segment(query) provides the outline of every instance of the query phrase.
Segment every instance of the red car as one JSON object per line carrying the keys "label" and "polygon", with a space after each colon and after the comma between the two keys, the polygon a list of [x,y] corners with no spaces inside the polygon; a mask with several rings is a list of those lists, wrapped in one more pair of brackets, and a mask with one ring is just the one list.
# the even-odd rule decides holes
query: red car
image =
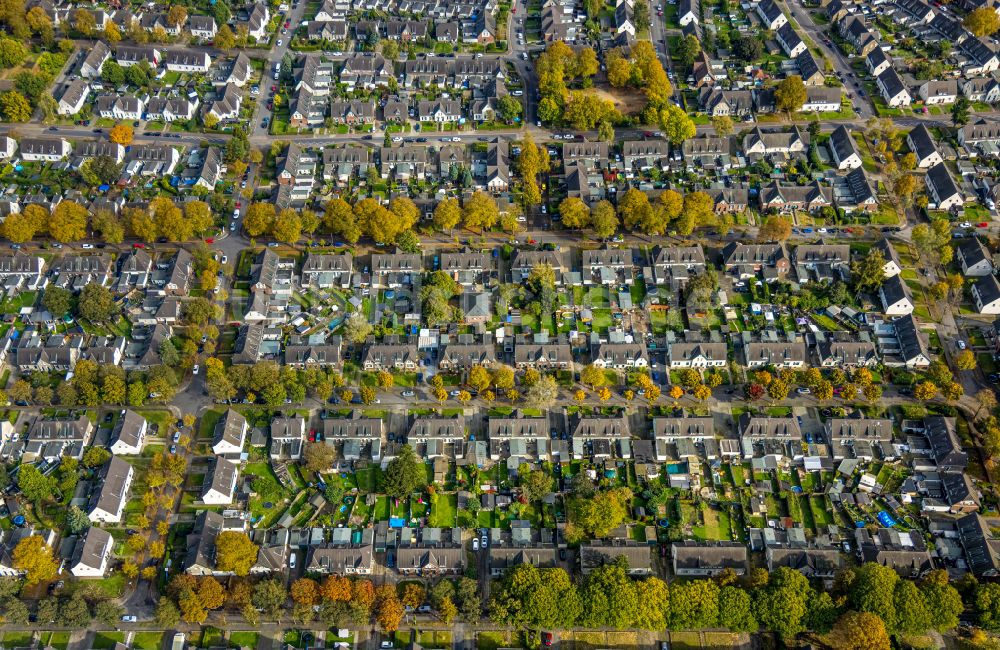
{"label": "red car", "polygon": [[986,222],[979,222],[977,225],[978,228],[986,228],[990,225]]}
{"label": "red car", "polygon": [[143,249],[145,248],[145,244],[141,243],[135,243],[137,244],[133,244],[133,247],[137,249]]}
{"label": "red car", "polygon": [[213,244],[214,242],[214,238],[206,238],[205,242],[208,244]]}
{"label": "red car", "polygon": [[553,635],[549,632],[542,632],[541,639],[542,637],[542,645],[545,647],[551,647],[553,644]]}
{"label": "red car", "polygon": [[277,87],[276,85],[272,85],[271,87],[271,91],[274,92],[276,92]]}
{"label": "red car", "polygon": [[284,26],[287,30],[290,26],[290,21],[286,21],[284,24]]}
{"label": "red car", "polygon": [[235,205],[236,210],[241,208],[241,202],[239,201],[237,201]]}

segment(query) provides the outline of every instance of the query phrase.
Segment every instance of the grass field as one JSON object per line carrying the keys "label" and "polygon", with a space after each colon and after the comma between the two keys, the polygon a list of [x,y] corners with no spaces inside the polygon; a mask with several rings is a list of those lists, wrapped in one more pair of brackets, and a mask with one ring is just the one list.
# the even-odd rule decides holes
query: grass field
{"label": "grass field", "polygon": [[431,509],[429,519],[429,525],[433,527],[454,527],[457,514],[457,495],[451,494],[436,494],[432,497],[431,504]]}
{"label": "grass field", "polygon": [[160,650],[163,636],[163,632],[137,632],[133,638],[133,647],[137,650]]}

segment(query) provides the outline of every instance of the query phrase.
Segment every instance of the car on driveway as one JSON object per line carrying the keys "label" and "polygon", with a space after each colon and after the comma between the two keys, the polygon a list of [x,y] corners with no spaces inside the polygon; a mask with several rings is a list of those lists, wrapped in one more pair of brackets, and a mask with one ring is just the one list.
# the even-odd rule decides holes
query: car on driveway
{"label": "car on driveway", "polygon": [[801,395],[811,394],[811,390],[807,387],[799,387],[796,392]]}

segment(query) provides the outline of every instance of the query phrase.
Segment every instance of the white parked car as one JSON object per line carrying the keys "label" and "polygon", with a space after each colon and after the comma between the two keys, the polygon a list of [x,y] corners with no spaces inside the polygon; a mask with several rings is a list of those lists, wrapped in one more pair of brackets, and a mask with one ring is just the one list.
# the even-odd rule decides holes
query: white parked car
{"label": "white parked car", "polygon": [[121,617],[121,621],[124,622],[129,623],[133,623],[137,622],[137,617],[134,615],[126,615]]}
{"label": "white parked car", "polygon": [[200,365],[196,363],[193,367],[192,371],[194,375],[198,375],[200,371]]}

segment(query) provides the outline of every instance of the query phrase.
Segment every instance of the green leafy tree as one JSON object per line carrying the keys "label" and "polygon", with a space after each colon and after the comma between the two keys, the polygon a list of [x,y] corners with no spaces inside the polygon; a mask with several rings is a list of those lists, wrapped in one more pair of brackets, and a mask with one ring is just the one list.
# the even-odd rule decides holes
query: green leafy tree
{"label": "green leafy tree", "polygon": [[592,206],[590,220],[592,229],[597,237],[604,239],[612,236],[618,230],[619,222],[614,207],[610,202],[603,200]]}
{"label": "green leafy tree", "polygon": [[22,465],[19,470],[17,476],[17,485],[26,499],[34,503],[41,503],[51,498],[53,491],[53,481],[48,477],[44,475],[33,465]]}
{"label": "green leafy tree", "polygon": [[520,627],[565,628],[571,627],[582,615],[582,603],[579,593],[564,569],[539,569],[527,562],[511,568],[496,582],[491,594],[490,612],[496,622]]}
{"label": "green leafy tree", "polygon": [[674,104],[669,104],[659,111],[659,123],[667,138],[673,145],[679,145],[688,139],[693,138],[696,134],[696,126],[692,120],[683,109]]}
{"label": "green leafy tree", "polygon": [[733,631],[740,632],[753,632],[757,630],[758,626],[754,617],[751,596],[744,590],[734,586],[725,586],[719,590],[719,624]]}
{"label": "green leafy tree", "polygon": [[238,576],[246,576],[251,568],[257,560],[259,547],[251,541],[245,533],[236,531],[222,531],[216,539],[216,565],[219,571],[231,571]]}
{"label": "green leafy tree", "polygon": [[115,303],[114,298],[109,289],[97,283],[89,283],[82,289],[77,302],[77,308],[81,317],[93,322],[100,323],[110,322],[118,314],[118,307]]}
{"label": "green leafy tree", "polygon": [[387,495],[397,498],[402,498],[408,496],[424,483],[423,469],[420,465],[413,450],[410,445],[404,445],[396,458],[392,459],[386,468],[384,489]]}
{"label": "green leafy tree", "polygon": [[1000,17],[989,7],[981,7],[970,12],[965,18],[963,22],[964,26],[977,37],[982,37],[994,33],[1000,29]]}
{"label": "green leafy tree", "polygon": [[46,288],[42,298],[42,304],[52,315],[58,318],[65,314],[69,313],[73,307],[73,293],[67,289],[55,285],[51,285]]}
{"label": "green leafy tree", "polygon": [[788,113],[799,112],[807,99],[806,87],[800,75],[790,75],[780,82],[775,90],[775,106],[777,110]]}
{"label": "green leafy tree", "polygon": [[838,620],[833,629],[827,637],[826,642],[835,650],[890,650],[891,644],[889,636],[882,620],[876,615],[870,613],[851,611],[846,613]]}
{"label": "green leafy tree", "polygon": [[0,111],[6,121],[13,122],[28,122],[31,118],[31,106],[27,99],[21,94],[14,90],[10,90],[0,95]]}
{"label": "green leafy tree", "polygon": [[854,580],[848,595],[849,601],[853,608],[860,612],[869,612],[879,617],[885,625],[887,630],[895,631],[898,627],[899,621],[894,595],[898,583],[900,579],[898,575],[892,568],[874,563],[866,563],[854,571]]}
{"label": "green leafy tree", "polygon": [[807,579],[798,571],[785,567],[778,567],[769,577],[766,585],[757,591],[754,601],[754,615],[761,627],[772,630],[785,638],[792,638],[806,629],[804,624],[812,591]]}
{"label": "green leafy tree", "polygon": [[58,563],[54,556],[52,549],[47,545],[42,537],[38,535],[32,535],[21,539],[14,549],[12,557],[13,567],[25,573],[25,586],[31,586],[49,580],[57,575]]}

